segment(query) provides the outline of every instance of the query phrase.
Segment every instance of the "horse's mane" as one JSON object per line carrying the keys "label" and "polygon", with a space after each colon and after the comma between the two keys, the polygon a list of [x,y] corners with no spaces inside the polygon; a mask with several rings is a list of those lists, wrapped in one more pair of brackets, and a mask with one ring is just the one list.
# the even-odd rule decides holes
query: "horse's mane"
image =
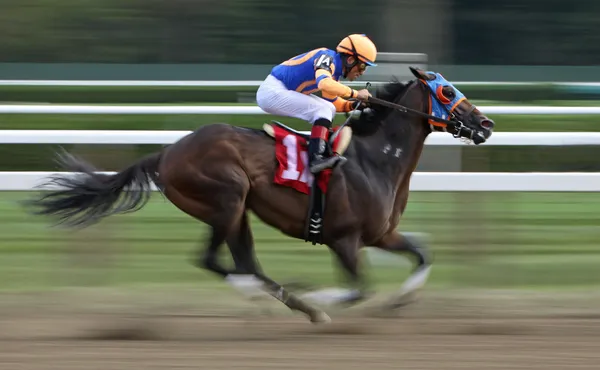
{"label": "horse's mane", "polygon": [[399,80],[395,77],[393,77],[391,82],[383,85],[376,90],[375,96],[380,99],[392,102],[396,100],[396,98],[404,92],[408,87],[412,81],[407,82],[409,83],[404,83]]}
{"label": "horse's mane", "polygon": [[[374,134],[385,119],[392,110],[391,108],[376,106],[371,106],[369,110],[362,114],[361,114],[359,118],[353,120],[351,124],[354,135],[361,136],[368,136]],[[401,95],[402,95],[412,82],[403,83],[394,76],[391,81],[379,87],[373,95],[378,98],[386,101],[393,102]]]}

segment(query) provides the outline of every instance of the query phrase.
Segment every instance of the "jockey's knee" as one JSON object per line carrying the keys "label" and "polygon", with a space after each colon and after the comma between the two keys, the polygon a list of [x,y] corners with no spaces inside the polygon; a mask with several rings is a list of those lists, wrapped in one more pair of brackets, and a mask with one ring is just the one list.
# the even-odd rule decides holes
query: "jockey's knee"
{"label": "jockey's knee", "polygon": [[326,118],[320,118],[314,121],[313,126],[321,126],[326,128],[329,129],[332,127],[332,121]]}
{"label": "jockey's knee", "polygon": [[330,119],[332,122],[336,114],[337,113],[336,108],[334,104],[330,102],[327,102],[329,107],[331,111],[331,117]]}
{"label": "jockey's knee", "polygon": [[311,121],[315,122],[319,119],[325,119],[331,121],[332,121],[335,116],[336,110],[335,106],[331,103],[327,102],[328,105],[324,105],[314,112],[313,120]]}
{"label": "jockey's knee", "polygon": [[262,109],[265,110],[266,106],[266,103],[269,101],[268,98],[264,92],[260,90],[260,87],[256,94],[255,98],[258,106]]}

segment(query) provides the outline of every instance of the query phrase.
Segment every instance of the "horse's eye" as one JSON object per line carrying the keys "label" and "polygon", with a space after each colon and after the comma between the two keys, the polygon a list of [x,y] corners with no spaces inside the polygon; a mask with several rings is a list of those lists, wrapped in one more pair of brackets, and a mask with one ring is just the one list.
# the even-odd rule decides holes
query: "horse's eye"
{"label": "horse's eye", "polygon": [[451,100],[453,100],[456,96],[454,89],[450,86],[444,86],[442,90],[443,95],[447,98]]}

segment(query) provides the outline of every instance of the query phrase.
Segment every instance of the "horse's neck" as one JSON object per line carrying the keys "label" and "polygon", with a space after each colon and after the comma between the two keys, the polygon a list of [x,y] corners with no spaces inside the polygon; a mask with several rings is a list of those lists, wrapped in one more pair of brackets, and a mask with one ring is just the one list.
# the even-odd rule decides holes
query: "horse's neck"
{"label": "horse's neck", "polygon": [[[415,169],[421,155],[425,140],[429,132],[424,118],[395,111],[389,114],[382,126],[376,133],[370,136],[360,138],[360,145],[356,146],[357,155],[362,163],[363,169],[371,181],[387,184],[386,189],[395,193]],[[408,107],[419,110],[423,109],[423,104],[418,96],[414,96],[410,99],[403,99]]]}
{"label": "horse's neck", "polygon": [[422,118],[416,117],[408,117],[399,113],[393,114],[387,119],[391,121],[383,127],[387,143],[386,145],[392,149],[387,153],[387,162],[386,164],[388,176],[393,183],[396,190],[414,170],[420,158],[428,130],[424,123]]}

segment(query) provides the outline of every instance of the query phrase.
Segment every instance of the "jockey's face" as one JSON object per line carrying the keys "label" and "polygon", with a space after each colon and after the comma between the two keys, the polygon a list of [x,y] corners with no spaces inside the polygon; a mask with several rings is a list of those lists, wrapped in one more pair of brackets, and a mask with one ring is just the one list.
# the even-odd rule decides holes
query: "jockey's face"
{"label": "jockey's face", "polygon": [[[358,61],[358,63],[348,71],[346,79],[350,81],[354,81],[357,78],[364,74],[364,73],[366,69],[366,64],[365,64],[360,61]],[[349,64],[353,64],[356,60],[353,56],[349,56],[347,60]]]}

